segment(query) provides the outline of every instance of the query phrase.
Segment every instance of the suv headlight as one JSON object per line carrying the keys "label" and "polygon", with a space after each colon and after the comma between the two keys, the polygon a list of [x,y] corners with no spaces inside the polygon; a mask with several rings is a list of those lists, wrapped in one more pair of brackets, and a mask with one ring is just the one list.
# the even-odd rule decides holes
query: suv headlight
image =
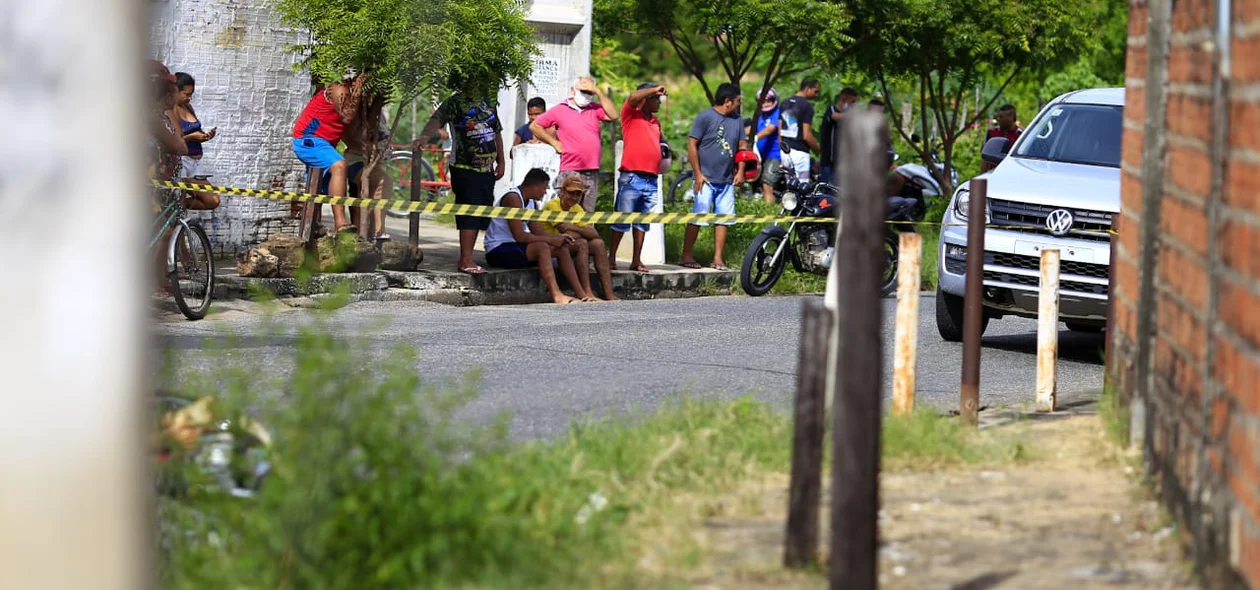
{"label": "suv headlight", "polygon": [[[955,192],[954,207],[954,211],[956,216],[963,220],[967,220],[968,218],[970,203],[970,196],[969,189],[965,187],[961,187]],[[991,208],[986,200],[985,207],[985,219],[984,221],[987,225],[991,220]]]}

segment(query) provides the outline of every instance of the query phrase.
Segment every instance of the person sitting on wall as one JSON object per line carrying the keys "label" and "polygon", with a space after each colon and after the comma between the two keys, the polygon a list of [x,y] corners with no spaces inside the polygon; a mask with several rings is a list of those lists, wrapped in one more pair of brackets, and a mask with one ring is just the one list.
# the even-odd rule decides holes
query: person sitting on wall
{"label": "person sitting on wall", "polygon": [[[576,271],[570,249],[575,240],[569,235],[550,235],[532,232],[523,221],[500,218],[492,218],[484,238],[487,265],[495,268],[518,269],[536,265],[554,303],[559,304],[575,303],[579,300],[564,294],[558,286],[555,271],[557,266],[576,292],[580,283]],[[510,189],[497,200],[495,206],[538,210],[537,204],[546,192],[550,177],[545,171],[535,168],[528,172],[520,186]]]}
{"label": "person sitting on wall", "polygon": [[[594,227],[589,224],[578,222],[551,222],[541,221],[530,224],[541,233],[570,236],[573,240],[572,247],[580,283],[579,297],[586,302],[620,299],[614,294],[611,280],[609,256],[604,242]],[[587,191],[585,181],[579,173],[570,172],[560,174],[557,198],[552,199],[543,206],[542,211],[562,211],[579,213],[586,212],[580,203]],[[591,289],[589,267],[592,257],[599,276],[604,295],[603,299],[596,297]]]}
{"label": "person sitting on wall", "polygon": [[[348,172],[345,158],[336,148],[343,138],[346,127],[354,122],[359,96],[362,90],[363,77],[349,75],[340,82],[328,86],[314,95],[301,113],[293,128],[292,146],[295,154],[304,164],[313,168],[327,170],[330,175],[329,195],[335,197],[346,197]],[[358,230],[348,222],[344,205],[333,205],[334,226],[337,232]]]}

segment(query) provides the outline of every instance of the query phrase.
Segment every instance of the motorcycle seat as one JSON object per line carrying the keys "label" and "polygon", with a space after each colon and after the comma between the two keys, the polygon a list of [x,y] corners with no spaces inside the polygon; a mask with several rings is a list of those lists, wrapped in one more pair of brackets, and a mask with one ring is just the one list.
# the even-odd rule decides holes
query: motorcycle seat
{"label": "motorcycle seat", "polygon": [[899,213],[907,210],[916,205],[918,201],[912,198],[893,196],[895,197],[888,197],[888,211],[891,213],[895,212]]}

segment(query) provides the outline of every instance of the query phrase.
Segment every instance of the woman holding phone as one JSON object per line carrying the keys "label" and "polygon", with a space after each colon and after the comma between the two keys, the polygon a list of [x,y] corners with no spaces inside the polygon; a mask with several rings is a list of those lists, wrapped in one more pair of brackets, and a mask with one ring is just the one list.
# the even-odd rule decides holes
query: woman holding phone
{"label": "woman holding phone", "polygon": [[191,75],[179,71],[175,76],[178,95],[178,99],[174,110],[176,117],[180,124],[181,131],[188,148],[188,154],[183,157],[183,177],[197,179],[199,175],[199,163],[203,155],[203,143],[211,140],[215,137],[217,128],[212,128],[208,131],[204,130],[191,104],[191,100],[195,90],[195,80]]}

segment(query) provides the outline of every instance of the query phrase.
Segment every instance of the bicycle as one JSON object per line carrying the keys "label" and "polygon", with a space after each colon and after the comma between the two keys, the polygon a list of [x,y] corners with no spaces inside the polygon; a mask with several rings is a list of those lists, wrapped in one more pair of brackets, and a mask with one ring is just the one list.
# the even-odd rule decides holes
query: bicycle
{"label": "bicycle", "polygon": [[[414,154],[409,145],[393,146],[391,157],[385,167],[386,173],[394,184],[396,198],[409,199],[412,182],[412,167],[415,161]],[[440,155],[438,171],[440,175],[440,180],[431,163],[423,157],[419,158],[422,189],[419,202],[428,202],[436,200],[443,193],[449,189],[449,180],[444,163],[445,150],[439,147],[423,147],[421,152],[434,152]],[[388,210],[386,215],[396,218],[406,218],[410,214]]]}
{"label": "bicycle", "polygon": [[198,320],[204,318],[209,308],[213,296],[215,277],[215,266],[208,237],[198,221],[184,221],[183,190],[164,188],[157,190],[167,202],[161,207],[151,227],[156,228],[147,249],[152,254],[154,249],[166,237],[166,250],[165,269],[170,291],[181,312],[190,320]]}

